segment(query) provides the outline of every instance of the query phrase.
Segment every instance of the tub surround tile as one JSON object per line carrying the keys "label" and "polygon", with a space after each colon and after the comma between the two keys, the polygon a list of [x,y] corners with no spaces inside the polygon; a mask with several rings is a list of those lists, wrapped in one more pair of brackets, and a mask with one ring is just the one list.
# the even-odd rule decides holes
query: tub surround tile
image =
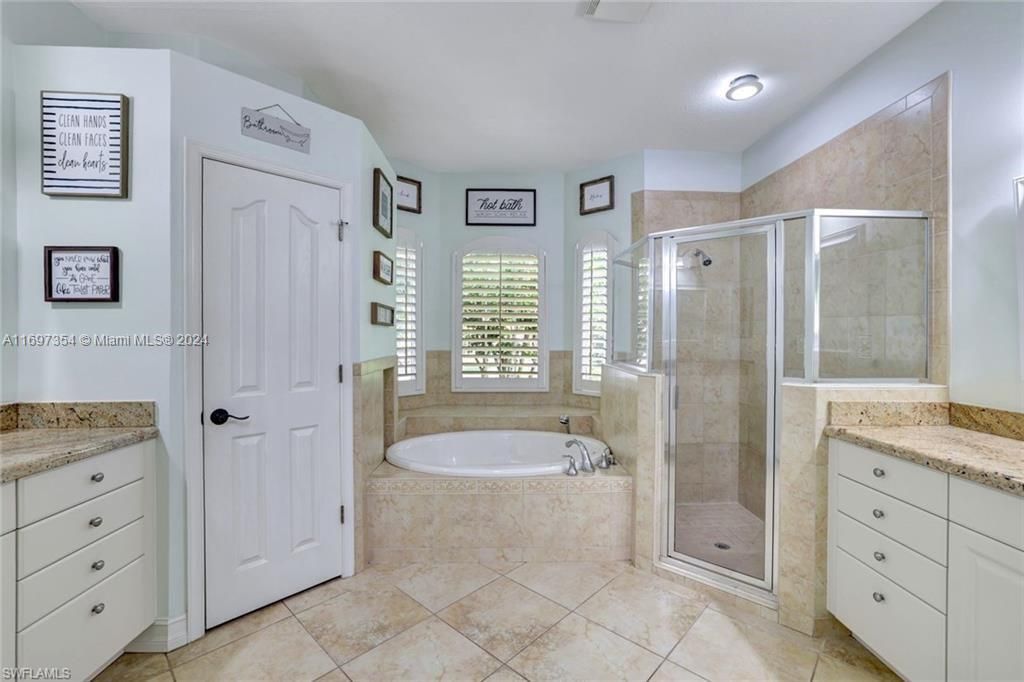
{"label": "tub surround tile", "polygon": [[665,657],[697,619],[707,604],[707,600],[697,593],[679,585],[630,569],[620,575],[576,609],[579,614],[640,645]]}
{"label": "tub surround tile", "polygon": [[509,662],[509,667],[531,680],[641,680],[650,678],[663,660],[655,654],[576,614],[570,614]]}
{"label": "tub surround tile", "polygon": [[1017,440],[1024,441],[1024,413],[1014,412],[958,403],[950,403],[949,421],[951,425],[961,428]]}
{"label": "tub surround tile", "polygon": [[501,667],[501,662],[481,649],[435,616],[402,633],[366,654],[343,666],[342,670],[355,682],[366,680],[482,680]]}
{"label": "tub surround tile", "polygon": [[193,660],[173,670],[174,678],[179,682],[205,682],[216,679],[235,680],[316,680],[336,667],[327,654],[296,620],[288,618]]}
{"label": "tub surround tile", "polygon": [[439,617],[492,655],[503,661],[507,661],[568,614],[568,610],[507,578],[501,577],[438,613]]}
{"label": "tub surround tile", "polygon": [[628,568],[626,562],[566,562],[550,563],[539,562],[526,564],[510,572],[507,577],[569,609],[575,609],[595,593]]}
{"label": "tub surround tile", "polygon": [[156,427],[143,427],[101,428],[41,428],[19,429],[0,433],[0,482],[10,481],[75,462],[119,448],[156,438],[160,433]]}
{"label": "tub surround tile", "polygon": [[927,425],[934,426],[950,424],[950,404],[943,402],[881,401],[832,401],[829,406],[829,424],[837,426],[918,426]]}
{"label": "tub surround tile", "polygon": [[1024,445],[1021,441],[951,426],[909,426],[881,427],[827,426],[824,435],[866,447],[1009,493],[1024,497]]}

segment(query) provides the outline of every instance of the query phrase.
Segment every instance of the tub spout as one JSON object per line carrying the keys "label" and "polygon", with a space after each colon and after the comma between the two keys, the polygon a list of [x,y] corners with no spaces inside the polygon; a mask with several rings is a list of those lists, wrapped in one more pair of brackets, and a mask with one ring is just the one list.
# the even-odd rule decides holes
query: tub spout
{"label": "tub spout", "polygon": [[581,470],[587,473],[594,473],[595,469],[588,449],[584,443],[578,439],[573,438],[565,443],[565,448],[570,448],[575,445],[579,447],[581,454]]}
{"label": "tub spout", "polygon": [[570,419],[568,415],[560,415],[559,419],[560,425],[564,426],[567,434],[571,434]]}

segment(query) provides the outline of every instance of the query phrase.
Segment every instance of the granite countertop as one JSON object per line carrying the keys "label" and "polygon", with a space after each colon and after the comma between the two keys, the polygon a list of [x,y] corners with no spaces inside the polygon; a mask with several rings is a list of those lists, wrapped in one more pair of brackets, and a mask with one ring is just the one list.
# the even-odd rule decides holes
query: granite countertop
{"label": "granite countertop", "polygon": [[159,432],[157,428],[152,426],[136,427],[90,428],[26,428],[0,432],[0,483],[14,480],[81,460],[119,448],[155,438]]}
{"label": "granite countertop", "polygon": [[825,427],[824,435],[866,447],[1015,495],[1024,497],[1024,441],[1017,440],[947,425],[905,426],[841,426],[832,425]]}

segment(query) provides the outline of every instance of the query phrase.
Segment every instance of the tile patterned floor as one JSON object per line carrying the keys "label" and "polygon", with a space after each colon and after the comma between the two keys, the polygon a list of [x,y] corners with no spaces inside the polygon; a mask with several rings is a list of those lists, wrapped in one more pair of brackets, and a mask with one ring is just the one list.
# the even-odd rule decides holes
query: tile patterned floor
{"label": "tile patterned floor", "polygon": [[509,564],[419,564],[396,568],[374,567],[351,579],[331,581],[218,627],[199,640],[168,654],[125,654],[96,678],[102,682],[148,680],[152,682],[280,680],[360,681],[483,680],[494,682],[533,680],[894,680],[898,679],[850,637],[812,639],[753,615],[727,614],[704,595],[617,562]]}
{"label": "tile patterned floor", "polygon": [[[676,505],[675,536],[675,548],[678,552],[761,579],[764,572],[764,521],[737,502],[705,502],[701,503],[680,503]],[[716,547],[716,543],[725,543],[730,547],[724,550]]]}

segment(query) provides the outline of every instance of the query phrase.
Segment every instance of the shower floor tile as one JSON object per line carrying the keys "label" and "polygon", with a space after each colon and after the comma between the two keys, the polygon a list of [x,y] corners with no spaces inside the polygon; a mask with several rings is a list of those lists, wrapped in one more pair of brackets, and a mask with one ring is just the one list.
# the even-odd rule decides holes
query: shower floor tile
{"label": "shower floor tile", "polygon": [[[764,566],[764,521],[737,502],[707,502],[703,503],[680,503],[676,505],[674,551],[757,578],[763,578]],[[728,550],[716,545],[728,545]]]}

